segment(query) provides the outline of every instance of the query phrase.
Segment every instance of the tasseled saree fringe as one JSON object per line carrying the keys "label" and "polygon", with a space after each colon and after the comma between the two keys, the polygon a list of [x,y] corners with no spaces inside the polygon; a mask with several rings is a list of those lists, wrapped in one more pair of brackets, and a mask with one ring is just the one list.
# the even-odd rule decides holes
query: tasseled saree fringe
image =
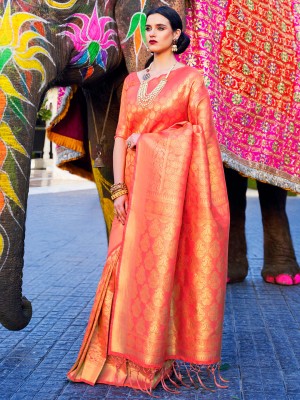
{"label": "tasseled saree fringe", "polygon": [[129,149],[126,161],[126,180],[130,193],[128,217],[124,228],[115,218],[113,223],[107,260],[97,292],[89,323],[77,361],[68,374],[69,379],[76,382],[102,383],[139,389],[153,396],[152,391],[160,382],[165,390],[176,393],[181,385],[190,385],[182,380],[185,374],[192,385],[212,390],[206,378],[210,377],[215,387],[226,387],[220,383],[219,369],[227,269],[227,257],[229,222],[227,195],[218,145],[214,133],[205,133],[200,126],[184,122],[176,125],[163,132],[142,134],[136,152]]}

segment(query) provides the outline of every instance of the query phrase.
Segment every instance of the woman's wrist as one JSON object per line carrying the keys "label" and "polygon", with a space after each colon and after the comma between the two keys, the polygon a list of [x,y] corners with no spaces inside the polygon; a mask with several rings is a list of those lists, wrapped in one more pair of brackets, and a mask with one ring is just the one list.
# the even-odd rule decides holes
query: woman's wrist
{"label": "woman's wrist", "polygon": [[112,185],[110,189],[111,195],[111,199],[114,200],[117,198],[126,194],[128,194],[128,190],[127,186],[125,182],[120,182]]}
{"label": "woman's wrist", "polygon": [[119,191],[115,193],[112,196],[111,194],[111,198],[113,201],[120,197],[124,195],[127,195],[128,193],[128,191],[126,190],[121,190],[123,191]]}
{"label": "woman's wrist", "polygon": [[126,183],[124,181],[120,181],[117,183],[113,183],[115,184],[111,185],[110,190],[111,193],[118,189],[123,188],[127,188]]}

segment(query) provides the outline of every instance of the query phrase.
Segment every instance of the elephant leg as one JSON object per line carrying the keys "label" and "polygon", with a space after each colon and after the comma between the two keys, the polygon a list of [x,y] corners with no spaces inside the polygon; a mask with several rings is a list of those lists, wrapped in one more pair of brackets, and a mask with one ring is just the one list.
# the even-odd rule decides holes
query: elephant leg
{"label": "elephant leg", "polygon": [[[20,330],[27,326],[31,319],[32,313],[32,309],[31,304],[22,294],[23,259],[24,251],[25,219],[30,171],[30,159],[23,156],[19,161],[19,165],[22,170],[24,175],[20,176],[14,168],[13,162],[6,164],[6,171],[2,173],[0,180],[4,175],[6,179],[3,186],[3,193],[13,193],[13,199],[16,201],[12,201],[5,195],[5,204],[1,214],[0,233],[0,324],[10,330]],[[11,184],[5,184],[12,175],[11,172],[15,173],[20,187],[22,188],[17,195]]]}
{"label": "elephant leg", "polygon": [[247,247],[246,243],[245,228],[246,197],[247,185],[247,178],[243,177],[236,171],[231,169],[225,168],[225,176],[228,194],[230,209],[230,228],[229,243],[228,266],[228,283],[240,282],[244,280],[248,273]]}
{"label": "elephant leg", "polygon": [[262,271],[262,276],[265,281],[269,283],[275,283],[283,285],[289,285],[300,284],[300,269],[297,262],[290,232],[289,224],[286,212],[286,203],[287,193],[284,189],[259,182],[257,183],[262,216],[264,235],[264,263]]}

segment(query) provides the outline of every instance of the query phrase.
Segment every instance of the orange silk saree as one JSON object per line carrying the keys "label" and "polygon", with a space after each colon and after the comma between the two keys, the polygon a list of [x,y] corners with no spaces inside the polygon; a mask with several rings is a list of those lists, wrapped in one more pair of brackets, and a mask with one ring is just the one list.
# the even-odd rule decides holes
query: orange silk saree
{"label": "orange silk saree", "polygon": [[114,219],[109,243],[108,256],[98,288],[88,325],[78,357],[68,376],[71,381],[93,384],[103,383],[136,388],[150,392],[160,381],[166,389],[165,379],[174,371],[177,378],[181,379],[174,360],[181,360],[185,363],[188,376],[192,370],[201,383],[200,373],[204,365],[212,374],[220,361],[221,344],[227,270],[227,258],[229,223],[229,211],[221,158],[211,113],[209,98],[201,75],[191,67],[184,67],[172,72],[153,109],[144,109],[136,104],[136,95],[139,84],[137,74],[128,75],[124,85],[117,135],[125,139],[132,132],[142,132],[136,150],[127,150],[125,173],[125,180],[129,189],[129,209],[125,226]]}

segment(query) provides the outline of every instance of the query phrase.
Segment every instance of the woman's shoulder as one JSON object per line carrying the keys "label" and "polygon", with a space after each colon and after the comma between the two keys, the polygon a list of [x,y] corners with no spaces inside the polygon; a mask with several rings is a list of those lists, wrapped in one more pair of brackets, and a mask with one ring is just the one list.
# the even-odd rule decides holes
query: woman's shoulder
{"label": "woman's shoulder", "polygon": [[134,72],[129,73],[126,77],[124,82],[129,83],[133,80],[136,79],[137,74],[138,73],[134,71]]}
{"label": "woman's shoulder", "polygon": [[191,82],[198,81],[199,83],[203,83],[204,81],[204,74],[195,68],[187,65],[185,65],[177,69],[183,74],[183,75],[191,80]]}
{"label": "woman's shoulder", "polygon": [[133,82],[134,78],[135,77],[137,73],[136,72],[132,72],[128,74],[125,78],[123,82],[123,92],[125,89],[126,91],[128,87],[131,86],[131,82]]}
{"label": "woman's shoulder", "polygon": [[196,93],[201,96],[205,96],[208,94],[204,79],[204,74],[195,68],[190,66],[185,66],[187,67],[183,69],[186,71],[183,71],[186,75],[187,84],[190,89],[191,94],[192,93]]}

